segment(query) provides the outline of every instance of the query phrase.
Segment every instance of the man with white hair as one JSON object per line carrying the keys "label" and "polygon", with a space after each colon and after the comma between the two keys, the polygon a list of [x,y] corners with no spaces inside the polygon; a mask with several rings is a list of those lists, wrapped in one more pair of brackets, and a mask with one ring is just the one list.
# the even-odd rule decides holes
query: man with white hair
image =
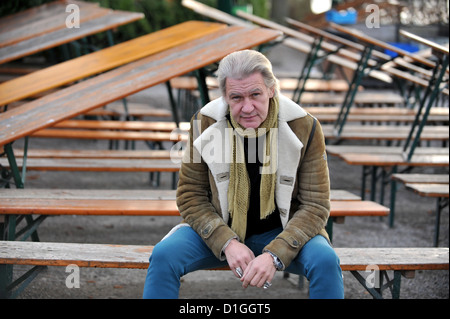
{"label": "man with white hair", "polygon": [[310,298],[343,298],[343,280],[338,258],[330,244],[325,228],[329,215],[330,207],[329,192],[329,176],[324,137],[319,122],[298,105],[279,93],[278,81],[273,73],[270,61],[261,53],[250,49],[233,53],[224,58],[219,65],[218,78],[222,96],[203,107],[192,119],[188,145],[182,163],[177,191],[177,202],[183,222],[175,227],[153,250],[144,289],[144,298],[178,298],[181,276],[196,270],[228,266],[241,281],[243,287],[254,286],[266,289],[270,287],[276,271],[286,271],[305,276],[310,281]]}

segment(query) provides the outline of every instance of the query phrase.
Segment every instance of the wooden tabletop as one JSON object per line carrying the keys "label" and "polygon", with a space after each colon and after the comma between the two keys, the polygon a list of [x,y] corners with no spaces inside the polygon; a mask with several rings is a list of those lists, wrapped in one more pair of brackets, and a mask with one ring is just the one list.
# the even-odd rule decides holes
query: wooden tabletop
{"label": "wooden tabletop", "polygon": [[436,155],[427,155],[417,154],[413,155],[410,161],[405,160],[402,155],[394,154],[375,154],[353,153],[346,154],[341,154],[340,156],[347,164],[352,165],[379,166],[388,166],[386,167],[403,165],[410,166],[418,166],[441,167],[445,167],[449,165],[449,156],[440,154]]}
{"label": "wooden tabletop", "polygon": [[442,197],[449,198],[449,184],[433,184],[413,183],[408,183],[404,186],[414,191],[420,195],[426,197]]}
{"label": "wooden tabletop", "polygon": [[222,24],[193,21],[189,21],[143,36],[67,61],[17,78],[0,84],[0,105],[5,105],[48,90],[97,74],[171,48],[175,46],[179,45],[226,27]]}
{"label": "wooden tabletop", "polygon": [[[4,63],[45,50],[97,33],[112,29],[122,25],[136,21],[144,17],[143,13],[128,12],[97,7],[99,5],[78,1],[66,0],[68,1],[58,1],[35,8],[30,9],[23,12],[0,19],[0,57],[0,64]],[[66,28],[66,19],[70,12],[66,12],[66,7],[69,3],[73,3],[79,6],[80,10],[80,28]]]}
{"label": "wooden tabletop", "polygon": [[58,1],[44,5],[48,10],[35,10],[31,9],[23,11],[5,18],[8,22],[3,22],[4,18],[0,19],[0,47],[4,47],[41,35],[60,29],[66,28],[66,19],[71,12],[66,12],[66,8],[69,3],[75,4],[80,10],[80,25],[85,22],[110,13],[112,9],[102,8],[96,4],[78,1]]}
{"label": "wooden tabletop", "polygon": [[449,175],[447,174],[416,174],[404,173],[402,174],[393,174],[391,178],[398,181],[405,183],[413,183],[413,184],[417,183],[428,184],[447,184],[448,187],[449,181]]}
{"label": "wooden tabletop", "polygon": [[225,56],[237,50],[252,48],[276,38],[281,34],[277,31],[260,28],[249,28],[233,26],[215,32],[173,48],[136,61],[82,82],[21,106],[0,114],[0,145],[3,145],[64,120],[125,97],[150,87],[167,81],[174,77],[185,74],[221,60]]}

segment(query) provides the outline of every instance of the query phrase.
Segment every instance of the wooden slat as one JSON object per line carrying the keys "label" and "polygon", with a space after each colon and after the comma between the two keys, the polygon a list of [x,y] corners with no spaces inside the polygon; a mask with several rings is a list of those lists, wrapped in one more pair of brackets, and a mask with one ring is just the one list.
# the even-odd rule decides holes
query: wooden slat
{"label": "wooden slat", "polygon": [[[183,154],[176,152],[172,152],[168,150],[79,150],[45,149],[28,149],[27,154],[27,158],[81,158],[104,159],[161,159],[180,158]],[[15,158],[19,158],[24,156],[23,150],[14,149]]]}
{"label": "wooden slat", "polygon": [[124,140],[158,141],[159,142],[170,141],[175,142],[187,140],[187,134],[160,132],[153,132],[123,131],[101,130],[81,130],[59,129],[43,129],[32,134],[31,137],[52,138],[82,139]]}
{"label": "wooden slat", "polygon": [[2,145],[30,134],[37,130],[51,126],[60,121],[71,118],[85,112],[158,84],[163,83],[171,79],[215,62],[234,51],[253,47],[271,40],[280,35],[276,31],[264,29],[247,29],[239,27],[230,27],[166,51],[126,65],[93,78],[82,82],[11,110],[0,115],[0,145]]}
{"label": "wooden slat", "polygon": [[[0,263],[6,264],[25,265],[62,266],[73,264],[83,267],[118,268],[124,268],[147,269],[149,258],[154,246],[126,245],[86,244],[64,243],[27,242],[13,241],[0,241]],[[343,271],[365,271],[368,265],[376,265],[379,270],[449,270],[449,248],[434,248],[422,247],[420,248],[334,248],[340,260],[340,264]]]}
{"label": "wooden slat", "polygon": [[[169,159],[154,160],[146,159],[103,159],[81,158],[66,159],[54,158],[50,159],[44,158],[29,158],[27,161],[27,170],[50,171],[76,171],[127,172],[178,172],[181,164],[177,161],[173,161]],[[8,161],[4,158],[0,158],[0,164],[5,167],[9,167]],[[22,159],[17,159],[17,163],[18,167],[22,168]]]}
{"label": "wooden slat", "polygon": [[372,201],[331,201],[330,216],[334,217],[357,216],[387,216],[390,212],[389,208]]}
{"label": "wooden slat", "polygon": [[[125,130],[146,131],[150,131],[171,132],[178,128],[175,122],[151,121],[125,121],[103,120],[67,120],[58,123],[53,126],[56,128],[85,129],[110,130]],[[179,128],[180,130],[185,132],[189,131],[190,126],[190,122],[181,122]]]}
{"label": "wooden slat", "polygon": [[174,47],[218,30],[226,26],[220,24],[195,21],[190,21],[134,39],[58,64],[9,81],[0,85],[0,105],[8,104],[45,91],[97,74],[151,55]]}
{"label": "wooden slat", "polygon": [[[338,138],[343,139],[362,140],[389,140],[393,141],[398,140],[406,140],[410,131],[410,126],[378,125],[346,125],[339,137],[335,135],[334,124],[324,124],[322,127],[324,134],[327,139],[334,139]],[[435,140],[448,141],[450,131],[448,126],[425,126],[422,131],[420,138],[422,140]]]}
{"label": "wooden slat", "polygon": [[341,153],[340,156],[347,164],[354,165],[381,166],[388,166],[386,167],[403,165],[410,166],[417,166],[440,167],[445,167],[449,165],[449,155],[424,155],[414,154],[410,161],[406,161],[402,155],[398,154],[376,154],[354,153]]}
{"label": "wooden slat", "polygon": [[[403,147],[387,146],[381,146],[359,145],[326,145],[327,153],[331,155],[339,156],[342,154],[354,153],[359,154],[375,154],[390,155],[401,156],[403,151]],[[417,147],[414,153],[417,155],[439,155],[450,156],[449,148],[441,147]]]}
{"label": "wooden slat", "polygon": [[88,215],[97,216],[110,215],[118,216],[122,215],[131,216],[179,216],[178,208],[174,200],[136,200],[122,199],[118,200],[112,199],[98,199],[94,200],[88,199],[21,199],[20,204],[17,203],[17,199],[11,199],[3,198],[0,207],[0,214],[28,214],[51,215]]}
{"label": "wooden slat", "polygon": [[13,200],[16,199],[65,199],[75,200],[79,199],[86,200],[162,200],[175,200],[176,196],[176,190],[169,190],[149,189],[145,190],[133,189],[81,189],[35,189],[31,188],[21,189],[0,189],[0,198]]}
{"label": "wooden slat", "polygon": [[447,174],[414,174],[404,173],[402,174],[393,174],[391,178],[398,181],[405,183],[412,183],[433,184],[449,184],[449,175]]}
{"label": "wooden slat", "polygon": [[[92,200],[101,199],[105,200],[110,199],[120,200],[124,199],[129,200],[176,200],[176,190],[160,190],[156,189],[146,190],[116,190],[96,189],[92,190],[78,189],[34,189],[30,188],[22,189],[4,189],[0,189],[0,199],[8,198],[11,199],[82,199],[88,199]],[[330,199],[338,201],[361,200],[359,196],[353,194],[345,190],[338,190],[332,189],[330,192]]]}
{"label": "wooden slat", "polygon": [[153,249],[153,246],[144,246],[85,244],[49,243],[27,242],[6,242],[0,241],[0,263],[6,264],[25,265],[66,266],[72,264],[82,267],[119,268],[144,269],[148,267],[148,259]]}
{"label": "wooden slat", "polygon": [[449,198],[449,184],[435,184],[413,183],[408,183],[404,185],[410,189],[422,196],[429,197],[444,197]]}

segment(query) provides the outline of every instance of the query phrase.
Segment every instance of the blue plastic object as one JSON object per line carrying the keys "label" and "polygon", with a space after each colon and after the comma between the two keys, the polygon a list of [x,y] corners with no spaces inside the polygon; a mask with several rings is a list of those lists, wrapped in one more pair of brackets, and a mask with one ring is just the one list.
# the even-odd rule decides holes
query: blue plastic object
{"label": "blue plastic object", "polygon": [[[415,45],[406,43],[402,43],[390,42],[389,44],[393,46],[403,50],[409,53],[414,53],[419,51],[419,47]],[[385,50],[385,53],[391,57],[393,58],[398,56],[398,54],[397,53],[390,50]]]}
{"label": "blue plastic object", "polygon": [[326,18],[327,22],[333,22],[337,24],[356,24],[357,22],[357,14],[356,10],[352,9],[344,10],[337,11],[336,9],[331,9],[325,13]]}

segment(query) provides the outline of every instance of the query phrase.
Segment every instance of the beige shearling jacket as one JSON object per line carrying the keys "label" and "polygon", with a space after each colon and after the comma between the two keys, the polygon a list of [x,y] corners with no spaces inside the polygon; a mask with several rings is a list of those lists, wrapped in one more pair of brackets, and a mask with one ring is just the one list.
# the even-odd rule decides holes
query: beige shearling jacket
{"label": "beige shearling jacket", "polygon": [[[305,150],[313,125],[313,117],[298,105],[280,94],[279,100],[278,155],[276,173],[276,191],[275,198],[280,214],[283,231],[265,248],[279,257],[283,263],[284,267],[288,267],[304,245],[313,237],[320,234],[328,238],[325,228],[329,215],[330,207],[329,194],[330,190],[329,176],[324,138],[320,124],[317,123],[314,135],[306,155]],[[184,222],[173,229],[183,226],[190,226],[199,234],[218,259],[224,260],[223,248],[228,241],[236,235],[227,224],[229,217],[227,195],[230,167],[227,151],[231,149],[226,116],[228,112],[228,106],[222,97],[204,106],[192,120],[189,139],[181,167],[177,192],[177,204]]]}

